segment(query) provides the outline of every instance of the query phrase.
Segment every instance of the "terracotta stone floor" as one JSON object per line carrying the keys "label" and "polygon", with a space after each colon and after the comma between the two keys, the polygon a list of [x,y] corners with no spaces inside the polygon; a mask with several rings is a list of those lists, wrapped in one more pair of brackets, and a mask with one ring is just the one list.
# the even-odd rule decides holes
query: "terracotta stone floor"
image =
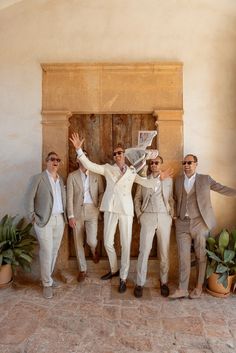
{"label": "terracotta stone floor", "polygon": [[[13,287],[0,289],[0,353],[132,353],[136,352],[169,353],[236,353],[236,294],[232,294],[229,298],[225,299],[214,298],[205,293],[200,300],[183,299],[174,301],[160,297],[158,283],[154,277],[149,279],[144,297],[140,299],[134,298],[132,278],[134,274],[130,276],[128,292],[122,295],[117,292],[118,278],[104,282],[99,279],[101,273],[90,273],[88,278],[81,284],[77,283],[75,279],[75,272],[64,272],[62,287],[54,291],[54,299],[47,300],[42,297],[42,289],[38,281],[28,281],[18,277]],[[170,290],[174,290],[173,284]]]}

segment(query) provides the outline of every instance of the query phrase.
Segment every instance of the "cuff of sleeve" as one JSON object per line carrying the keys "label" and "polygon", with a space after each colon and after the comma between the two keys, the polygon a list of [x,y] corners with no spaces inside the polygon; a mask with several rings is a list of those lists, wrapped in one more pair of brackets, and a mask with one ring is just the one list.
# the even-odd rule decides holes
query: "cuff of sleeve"
{"label": "cuff of sleeve", "polygon": [[74,218],[74,215],[70,215],[69,217],[68,215],[68,219]]}
{"label": "cuff of sleeve", "polygon": [[80,147],[77,151],[76,149],[77,156],[78,158],[82,156],[83,155],[83,151]]}

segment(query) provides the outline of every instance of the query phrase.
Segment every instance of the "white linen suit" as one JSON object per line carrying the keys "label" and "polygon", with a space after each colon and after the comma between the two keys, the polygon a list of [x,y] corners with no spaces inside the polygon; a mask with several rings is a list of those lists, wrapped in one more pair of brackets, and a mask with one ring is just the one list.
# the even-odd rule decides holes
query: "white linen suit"
{"label": "white linen suit", "polygon": [[93,172],[104,176],[106,180],[106,187],[100,207],[100,211],[104,211],[104,245],[107,252],[112,273],[116,273],[118,269],[116,253],[114,247],[114,239],[116,227],[119,221],[119,226],[121,245],[122,250],[121,255],[121,259],[120,278],[125,281],[128,275],[130,260],[130,248],[132,233],[132,226],[134,211],[131,189],[134,182],[138,183],[144,186],[155,188],[155,185],[160,182],[159,180],[155,181],[144,179],[138,175],[133,167],[127,167],[126,172],[122,174],[119,167],[115,164],[113,166],[108,164],[99,165],[90,161],[83,153],[80,148],[77,152],[79,160],[81,161],[85,168]]}

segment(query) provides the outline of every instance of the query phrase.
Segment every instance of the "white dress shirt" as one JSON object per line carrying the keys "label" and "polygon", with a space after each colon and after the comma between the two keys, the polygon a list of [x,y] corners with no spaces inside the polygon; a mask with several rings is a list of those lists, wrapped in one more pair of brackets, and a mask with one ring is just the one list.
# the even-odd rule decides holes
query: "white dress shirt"
{"label": "white dress shirt", "polygon": [[53,177],[47,169],[46,171],[52,188],[53,194],[53,202],[52,215],[55,215],[63,213],[63,205],[62,201],[61,188],[59,178],[59,176],[57,176],[56,182]]}
{"label": "white dress shirt", "polygon": [[184,183],[184,186],[186,193],[189,193],[191,190],[195,182],[196,177],[196,173],[193,175],[192,175],[189,179],[185,173]]}
{"label": "white dress shirt", "polygon": [[85,173],[80,170],[81,177],[82,179],[84,192],[84,196],[83,203],[86,204],[93,204],[93,201],[90,193],[89,186],[89,173],[88,169]]}

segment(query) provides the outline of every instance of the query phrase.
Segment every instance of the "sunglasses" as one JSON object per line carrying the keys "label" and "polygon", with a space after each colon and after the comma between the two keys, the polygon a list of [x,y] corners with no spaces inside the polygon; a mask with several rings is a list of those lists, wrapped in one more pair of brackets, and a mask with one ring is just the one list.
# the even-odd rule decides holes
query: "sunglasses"
{"label": "sunglasses", "polygon": [[196,162],[192,161],[184,161],[183,160],[182,165],[186,165],[186,164],[190,165]]}
{"label": "sunglasses", "polygon": [[59,164],[61,161],[61,159],[60,158],[52,157],[48,159],[50,160],[49,161],[53,162],[57,161]]}
{"label": "sunglasses", "polygon": [[150,165],[159,165],[161,163],[158,161],[154,161],[150,162]]}
{"label": "sunglasses", "polygon": [[124,153],[124,151],[116,151],[118,152],[113,152],[113,156],[120,155]]}

